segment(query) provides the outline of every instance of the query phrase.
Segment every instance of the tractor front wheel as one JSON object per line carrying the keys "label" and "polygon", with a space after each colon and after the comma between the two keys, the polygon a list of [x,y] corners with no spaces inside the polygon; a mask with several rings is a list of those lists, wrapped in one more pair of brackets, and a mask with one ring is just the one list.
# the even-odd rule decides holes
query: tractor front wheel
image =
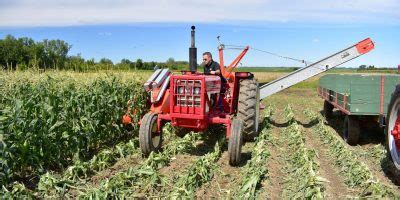
{"label": "tractor front wheel", "polygon": [[360,132],[359,121],[357,116],[354,116],[346,115],[344,121],[343,134],[342,136],[345,141],[349,144],[351,145],[355,145],[357,144],[359,140]]}
{"label": "tractor front wheel", "polygon": [[388,107],[388,112],[387,112],[385,132],[386,138],[386,146],[389,158],[392,160],[397,170],[397,173],[400,173],[400,85],[397,85],[395,92],[392,95],[392,97]]}
{"label": "tractor front wheel", "polygon": [[240,163],[241,159],[241,150],[243,143],[243,124],[241,120],[237,119],[233,119],[231,123],[230,133],[228,145],[229,159],[229,164],[233,166],[237,166]]}
{"label": "tractor front wheel", "polygon": [[157,122],[158,114],[150,112],[143,116],[139,130],[139,141],[141,150],[143,155],[147,156],[153,151],[159,151],[161,148],[162,140],[162,136],[161,129],[159,132],[157,126]]}

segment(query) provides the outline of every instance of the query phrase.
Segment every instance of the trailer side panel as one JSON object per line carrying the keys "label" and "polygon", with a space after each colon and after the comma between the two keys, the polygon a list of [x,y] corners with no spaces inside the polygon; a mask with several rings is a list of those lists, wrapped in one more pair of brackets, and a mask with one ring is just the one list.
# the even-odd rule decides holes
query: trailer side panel
{"label": "trailer side panel", "polygon": [[369,74],[329,74],[321,77],[319,85],[319,95],[323,91],[327,91],[330,95],[330,99],[326,99],[340,109],[340,106],[348,112],[345,114],[358,115],[382,115],[386,114],[390,96],[395,89],[396,85],[400,83],[400,75],[384,74],[385,75]]}

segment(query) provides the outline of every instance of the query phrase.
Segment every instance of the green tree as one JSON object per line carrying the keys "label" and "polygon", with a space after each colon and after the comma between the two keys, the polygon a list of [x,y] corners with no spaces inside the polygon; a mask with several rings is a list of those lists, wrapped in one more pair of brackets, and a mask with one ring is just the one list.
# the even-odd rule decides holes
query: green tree
{"label": "green tree", "polygon": [[86,60],[86,62],[85,62],[88,69],[89,70],[97,68],[96,67],[96,63],[94,58],[90,58],[92,59]]}
{"label": "green tree", "polygon": [[0,68],[2,69],[6,69],[6,66],[5,59],[4,59],[6,55],[5,46],[3,40],[0,40]]}
{"label": "green tree", "polygon": [[143,61],[141,59],[137,59],[135,63],[135,70],[139,69],[143,69],[144,65],[143,67]]}
{"label": "green tree", "polygon": [[52,64],[54,69],[62,69],[64,65],[69,49],[70,51],[71,46],[72,45],[70,45],[64,41],[60,40],[48,40],[46,39],[43,41],[44,49],[47,58],[46,60],[50,61]]}
{"label": "green tree", "polygon": [[128,59],[125,58],[121,60],[120,63],[123,64],[130,65],[132,62]]}
{"label": "green tree", "polygon": [[31,59],[32,61],[35,57],[35,48],[36,44],[34,40],[32,38],[24,37],[23,38],[19,38],[17,41],[19,49],[19,54],[20,54],[18,62],[18,68],[22,70],[26,69],[27,68],[32,64]]}
{"label": "green tree", "polygon": [[117,68],[122,69],[128,69],[132,68],[132,63],[129,59],[125,59],[125,58],[121,60],[116,66]]}
{"label": "green tree", "polygon": [[175,65],[176,65],[174,58],[171,57],[169,58],[168,59],[166,62],[167,67],[171,68]]}
{"label": "green tree", "polygon": [[108,70],[112,68],[114,66],[113,62],[109,59],[105,58],[102,58],[99,63],[101,69],[108,69]]}
{"label": "green tree", "polygon": [[43,43],[39,42],[37,43],[35,43],[30,49],[30,55],[31,53],[30,59],[27,66],[38,69],[42,67],[44,67],[45,63],[44,64],[46,57],[45,55]]}
{"label": "green tree", "polygon": [[99,64],[108,65],[113,65],[113,63],[110,59],[106,58],[102,58],[99,63]]}
{"label": "green tree", "polygon": [[81,54],[79,54],[75,56],[69,56],[67,60],[66,70],[67,69],[71,69],[75,71],[87,71],[87,66],[84,59],[81,56]]}
{"label": "green tree", "polygon": [[150,63],[150,69],[153,70],[157,64],[157,63],[153,61],[151,62]]}
{"label": "green tree", "polygon": [[369,67],[368,65],[368,70],[374,70],[375,68],[375,66],[374,65],[370,65]]}
{"label": "green tree", "polygon": [[22,55],[20,50],[21,46],[16,39],[16,38],[8,34],[2,42],[2,50],[3,48],[2,55],[2,61],[3,65],[5,65],[7,69],[12,70],[10,69],[15,69],[18,63],[18,62],[23,60]]}

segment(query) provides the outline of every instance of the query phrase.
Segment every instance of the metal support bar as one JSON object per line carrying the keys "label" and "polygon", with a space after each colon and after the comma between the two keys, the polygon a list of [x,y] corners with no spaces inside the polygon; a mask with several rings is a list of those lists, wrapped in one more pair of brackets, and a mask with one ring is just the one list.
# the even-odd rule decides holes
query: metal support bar
{"label": "metal support bar", "polygon": [[224,63],[223,51],[225,47],[222,43],[218,48],[219,52],[220,66],[221,73],[228,81],[229,82],[233,82],[234,80],[234,72],[233,72],[236,67],[247,52],[249,50],[249,46],[246,46],[243,50],[230,65],[225,68]]}

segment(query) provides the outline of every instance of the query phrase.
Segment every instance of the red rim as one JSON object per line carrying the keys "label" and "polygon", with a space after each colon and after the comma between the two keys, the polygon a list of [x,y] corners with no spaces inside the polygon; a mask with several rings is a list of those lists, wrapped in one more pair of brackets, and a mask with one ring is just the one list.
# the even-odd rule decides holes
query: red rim
{"label": "red rim", "polygon": [[400,150],[400,116],[399,112],[396,120],[396,121],[394,125],[393,130],[391,130],[391,135],[393,136],[396,146],[397,150]]}

